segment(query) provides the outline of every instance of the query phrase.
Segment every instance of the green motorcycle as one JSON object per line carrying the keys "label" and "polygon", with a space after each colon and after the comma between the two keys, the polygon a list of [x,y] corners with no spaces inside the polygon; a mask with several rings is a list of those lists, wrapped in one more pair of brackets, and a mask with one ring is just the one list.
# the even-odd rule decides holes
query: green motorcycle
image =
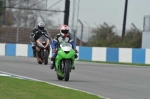
{"label": "green motorcycle", "polygon": [[57,55],[55,61],[55,69],[57,76],[58,80],[62,80],[64,79],[65,81],[69,81],[69,77],[70,75],[71,69],[74,65],[75,54],[76,54],[74,50],[73,51],[72,46],[71,44],[67,42],[62,42],[64,43],[61,43],[58,49]]}

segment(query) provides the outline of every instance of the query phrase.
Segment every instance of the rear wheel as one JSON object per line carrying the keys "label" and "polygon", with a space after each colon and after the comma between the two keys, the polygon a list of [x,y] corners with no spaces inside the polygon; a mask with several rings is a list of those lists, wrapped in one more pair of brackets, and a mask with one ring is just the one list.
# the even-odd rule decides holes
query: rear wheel
{"label": "rear wheel", "polygon": [[65,61],[64,74],[64,80],[67,81],[69,80],[70,72],[70,65],[71,65],[69,61]]}

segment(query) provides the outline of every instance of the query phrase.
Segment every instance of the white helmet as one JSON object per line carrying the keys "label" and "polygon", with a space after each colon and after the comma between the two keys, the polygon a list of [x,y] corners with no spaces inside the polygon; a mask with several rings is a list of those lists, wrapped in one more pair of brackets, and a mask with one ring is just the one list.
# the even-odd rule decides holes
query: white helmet
{"label": "white helmet", "polygon": [[65,37],[69,35],[69,27],[66,25],[61,25],[60,28],[60,32],[63,37]]}
{"label": "white helmet", "polygon": [[45,26],[44,22],[39,22],[38,24],[38,28],[41,30],[43,30]]}

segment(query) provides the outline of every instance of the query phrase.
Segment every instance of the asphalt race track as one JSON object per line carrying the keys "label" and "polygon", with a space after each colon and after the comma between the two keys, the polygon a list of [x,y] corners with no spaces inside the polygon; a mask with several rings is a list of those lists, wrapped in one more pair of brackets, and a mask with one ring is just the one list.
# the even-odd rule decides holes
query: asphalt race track
{"label": "asphalt race track", "polygon": [[57,80],[56,74],[54,70],[50,70],[49,68],[50,64],[50,59],[49,61],[49,65],[40,65],[37,63],[35,58],[19,57],[12,57],[0,56],[0,71],[6,72],[19,75],[28,77],[48,82],[73,88],[85,91],[92,93],[109,98],[110,99],[150,99],[150,67],[148,66],[132,66],[109,64],[105,64],[90,62],[83,62],[75,61],[75,65],[76,69],[73,71],[71,73],[69,82],[61,81]]}

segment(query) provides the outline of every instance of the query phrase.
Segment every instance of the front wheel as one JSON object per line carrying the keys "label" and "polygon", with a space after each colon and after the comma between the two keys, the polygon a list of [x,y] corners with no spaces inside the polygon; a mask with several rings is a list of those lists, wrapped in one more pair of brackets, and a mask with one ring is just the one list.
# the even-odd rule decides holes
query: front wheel
{"label": "front wheel", "polygon": [[67,81],[69,80],[70,72],[70,65],[71,65],[69,61],[65,61],[64,74],[64,80]]}
{"label": "front wheel", "polygon": [[48,63],[48,50],[44,51],[44,64],[47,65]]}

